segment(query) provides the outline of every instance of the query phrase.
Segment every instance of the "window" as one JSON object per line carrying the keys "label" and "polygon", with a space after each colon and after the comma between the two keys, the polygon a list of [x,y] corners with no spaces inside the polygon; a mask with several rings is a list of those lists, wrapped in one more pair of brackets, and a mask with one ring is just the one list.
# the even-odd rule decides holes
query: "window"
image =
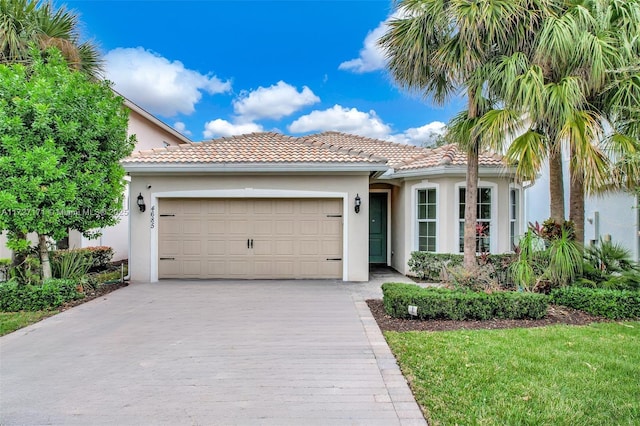
{"label": "window", "polygon": [[421,251],[436,252],[436,212],[437,208],[436,193],[436,188],[433,189],[428,189],[418,190],[417,216],[418,220],[418,250]]}
{"label": "window", "polygon": [[[476,252],[481,253],[490,251],[491,243],[491,206],[492,192],[491,188],[478,188],[477,211],[476,240]],[[465,205],[465,198],[466,192],[465,188],[459,188],[459,251],[464,252],[464,227]]]}
{"label": "window", "polygon": [[513,251],[517,243],[516,240],[519,234],[519,190],[512,188],[510,192],[510,246]]}

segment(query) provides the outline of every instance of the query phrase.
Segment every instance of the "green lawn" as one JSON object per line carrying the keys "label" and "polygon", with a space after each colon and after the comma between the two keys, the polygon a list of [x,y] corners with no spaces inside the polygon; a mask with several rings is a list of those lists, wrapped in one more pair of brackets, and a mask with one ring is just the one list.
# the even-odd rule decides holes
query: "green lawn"
{"label": "green lawn", "polygon": [[26,326],[58,313],[59,312],[54,310],[52,311],[18,312],[0,312],[0,336],[7,334]]}
{"label": "green lawn", "polygon": [[386,337],[425,414],[430,425],[602,425],[606,424],[627,425],[640,425],[640,322],[600,323],[587,326],[556,326],[519,329],[441,332],[386,332]]}

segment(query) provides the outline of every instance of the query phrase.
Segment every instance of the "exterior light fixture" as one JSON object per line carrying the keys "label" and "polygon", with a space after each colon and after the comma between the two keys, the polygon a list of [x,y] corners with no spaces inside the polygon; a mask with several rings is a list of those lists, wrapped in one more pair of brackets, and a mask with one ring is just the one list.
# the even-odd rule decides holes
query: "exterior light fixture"
{"label": "exterior light fixture", "polygon": [[140,212],[145,212],[146,208],[142,194],[140,193],[137,198],[137,204],[140,210]]}
{"label": "exterior light fixture", "polygon": [[355,213],[359,213],[361,204],[361,199],[359,196],[359,194],[357,194],[355,198]]}

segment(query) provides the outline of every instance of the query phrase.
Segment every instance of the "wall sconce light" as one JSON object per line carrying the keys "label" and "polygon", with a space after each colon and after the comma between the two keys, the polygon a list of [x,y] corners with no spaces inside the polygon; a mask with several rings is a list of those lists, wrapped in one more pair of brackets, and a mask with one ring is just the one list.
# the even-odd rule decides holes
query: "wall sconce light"
{"label": "wall sconce light", "polygon": [[361,204],[361,199],[359,196],[359,194],[357,194],[355,198],[355,213],[359,213]]}
{"label": "wall sconce light", "polygon": [[140,210],[140,212],[145,212],[146,208],[142,194],[140,193],[137,198],[137,204]]}

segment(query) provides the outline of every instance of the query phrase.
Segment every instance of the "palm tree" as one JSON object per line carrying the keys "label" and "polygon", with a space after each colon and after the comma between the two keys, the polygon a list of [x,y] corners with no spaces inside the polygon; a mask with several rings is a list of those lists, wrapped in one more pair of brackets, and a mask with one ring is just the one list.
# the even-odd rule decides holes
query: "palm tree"
{"label": "palm tree", "polygon": [[[379,41],[379,45],[385,50],[390,74],[402,88],[418,93],[438,104],[442,104],[461,92],[466,95],[468,105],[464,124],[460,124],[461,129],[470,129],[489,108],[485,86],[489,65],[502,55],[509,55],[516,50],[527,48],[546,8],[547,0],[488,0],[482,1],[404,0],[397,3],[399,17],[389,23],[389,30]],[[467,171],[465,196],[464,261],[465,267],[472,269],[476,266],[476,243],[478,159],[484,137],[477,132],[460,130],[455,132],[459,136],[465,136],[458,142],[467,151]]]}
{"label": "palm tree", "polygon": [[508,106],[520,111],[519,120],[529,125],[528,129],[514,140],[507,154],[510,160],[517,164],[517,171],[520,179],[534,179],[546,157],[549,161],[551,218],[561,223],[565,218],[562,161],[562,147],[570,153],[570,218],[576,226],[576,240],[584,241],[584,192],[595,192],[611,179],[609,159],[601,143],[605,128],[613,128],[613,133],[609,145],[617,152],[628,152],[634,145],[629,140],[629,126],[625,129],[623,123],[637,123],[640,86],[638,79],[638,22],[640,18],[640,1],[593,0],[558,3],[561,7],[545,19],[532,50],[520,52],[502,59],[493,72],[494,87]]}
{"label": "palm tree", "polygon": [[31,60],[30,49],[34,46],[42,52],[51,47],[59,49],[70,66],[91,76],[97,78],[102,70],[102,62],[97,46],[90,41],[81,42],[78,30],[79,22],[76,14],[62,7],[56,10],[50,1],[32,0],[0,0],[0,63],[8,64],[15,63],[27,63]]}

